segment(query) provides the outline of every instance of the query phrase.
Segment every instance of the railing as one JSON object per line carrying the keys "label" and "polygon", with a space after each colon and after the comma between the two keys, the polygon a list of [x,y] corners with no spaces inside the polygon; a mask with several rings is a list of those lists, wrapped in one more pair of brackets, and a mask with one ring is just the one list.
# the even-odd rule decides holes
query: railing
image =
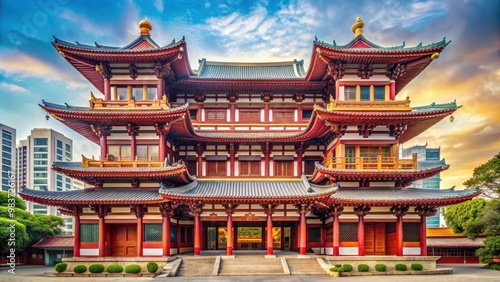
{"label": "railing", "polygon": [[398,101],[350,101],[352,100],[344,101],[332,100],[327,106],[327,110],[349,110],[353,109],[360,110],[360,109],[367,110],[407,110],[409,111],[413,108],[410,108],[410,101],[408,96],[406,100]]}
{"label": "railing", "polygon": [[89,100],[91,109],[97,109],[120,110],[133,109],[148,110],[169,109],[170,105],[166,99],[165,94],[161,100],[104,100],[101,98],[96,98],[91,92],[91,99]]}
{"label": "railing", "polygon": [[137,160],[137,157],[135,161],[128,160],[123,160],[119,157],[116,159],[108,155],[106,157],[104,160],[98,160],[87,158],[82,155],[82,167],[162,167],[166,166],[165,162],[154,160],[150,157],[149,160]]}
{"label": "railing", "polygon": [[330,161],[327,160],[323,162],[323,166],[330,168],[337,169],[360,170],[413,170],[417,169],[417,156],[418,155],[414,154],[412,159],[400,159],[396,157],[387,157],[379,155],[376,157],[339,157],[331,158]]}

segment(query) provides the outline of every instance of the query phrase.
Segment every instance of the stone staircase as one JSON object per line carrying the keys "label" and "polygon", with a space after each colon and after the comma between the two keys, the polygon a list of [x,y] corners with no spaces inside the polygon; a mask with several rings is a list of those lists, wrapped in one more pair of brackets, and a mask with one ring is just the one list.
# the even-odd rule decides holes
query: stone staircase
{"label": "stone staircase", "polygon": [[182,261],[179,269],[176,274],[176,276],[212,276],[214,272],[214,266],[216,261],[216,257],[182,257]]}
{"label": "stone staircase", "polygon": [[325,272],[319,264],[316,258],[286,258],[290,272],[291,275],[325,275]]}
{"label": "stone staircase", "polygon": [[222,257],[220,264],[219,275],[221,276],[252,275],[267,276],[282,275],[286,275],[282,262],[282,258],[264,258],[260,256],[238,256],[236,257]]}

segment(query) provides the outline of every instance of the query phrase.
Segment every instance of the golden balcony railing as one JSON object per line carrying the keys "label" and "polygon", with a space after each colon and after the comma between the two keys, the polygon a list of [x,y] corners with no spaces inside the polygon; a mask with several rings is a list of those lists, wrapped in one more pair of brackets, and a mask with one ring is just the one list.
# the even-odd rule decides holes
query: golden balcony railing
{"label": "golden balcony railing", "polygon": [[114,159],[108,155],[104,160],[97,160],[88,158],[82,155],[82,167],[162,167],[166,166],[165,162],[150,159],[148,160],[138,160],[137,157],[135,161],[128,160],[121,160],[121,158]]}
{"label": "golden balcony railing", "polygon": [[346,101],[332,100],[327,106],[327,110],[333,111],[344,110],[364,110],[373,111],[386,110],[411,111],[410,102],[411,102],[407,96],[406,100],[398,101],[354,101],[350,100]]}
{"label": "golden balcony railing", "polygon": [[323,162],[323,166],[334,169],[361,170],[413,170],[417,169],[417,158],[416,154],[410,159],[400,159],[396,157],[387,157],[379,155],[376,157],[337,157],[330,159],[330,161],[327,160]]}
{"label": "golden balcony railing", "polygon": [[133,100],[135,99],[127,100],[104,100],[101,98],[96,98],[91,92],[91,99],[89,100],[91,109],[110,110],[126,110],[130,109],[141,110],[157,110],[164,109],[162,110],[170,109],[170,105],[166,99],[165,94],[161,100]]}

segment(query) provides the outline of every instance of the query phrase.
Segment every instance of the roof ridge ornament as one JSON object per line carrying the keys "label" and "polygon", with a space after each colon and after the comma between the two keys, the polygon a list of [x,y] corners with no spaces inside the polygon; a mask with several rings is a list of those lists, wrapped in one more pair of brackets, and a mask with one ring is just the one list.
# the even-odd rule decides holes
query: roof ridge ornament
{"label": "roof ridge ornament", "polygon": [[357,17],[357,19],[355,23],[353,24],[351,29],[354,34],[354,37],[357,37],[363,34],[362,28],[364,27],[364,23],[361,18],[362,17]]}
{"label": "roof ridge ornament", "polygon": [[152,30],[152,26],[150,22],[148,20],[144,19],[139,22],[140,34],[142,36],[150,36],[150,31]]}

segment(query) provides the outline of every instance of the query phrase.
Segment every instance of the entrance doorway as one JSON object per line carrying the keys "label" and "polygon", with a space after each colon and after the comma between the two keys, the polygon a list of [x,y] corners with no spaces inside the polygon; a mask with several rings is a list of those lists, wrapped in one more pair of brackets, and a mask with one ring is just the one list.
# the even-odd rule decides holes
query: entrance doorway
{"label": "entrance doorway", "polygon": [[135,224],[118,224],[112,225],[111,232],[111,255],[114,256],[133,257],[137,256],[137,233]]}
{"label": "entrance doorway", "polygon": [[237,250],[262,250],[262,237],[263,227],[237,227]]}

